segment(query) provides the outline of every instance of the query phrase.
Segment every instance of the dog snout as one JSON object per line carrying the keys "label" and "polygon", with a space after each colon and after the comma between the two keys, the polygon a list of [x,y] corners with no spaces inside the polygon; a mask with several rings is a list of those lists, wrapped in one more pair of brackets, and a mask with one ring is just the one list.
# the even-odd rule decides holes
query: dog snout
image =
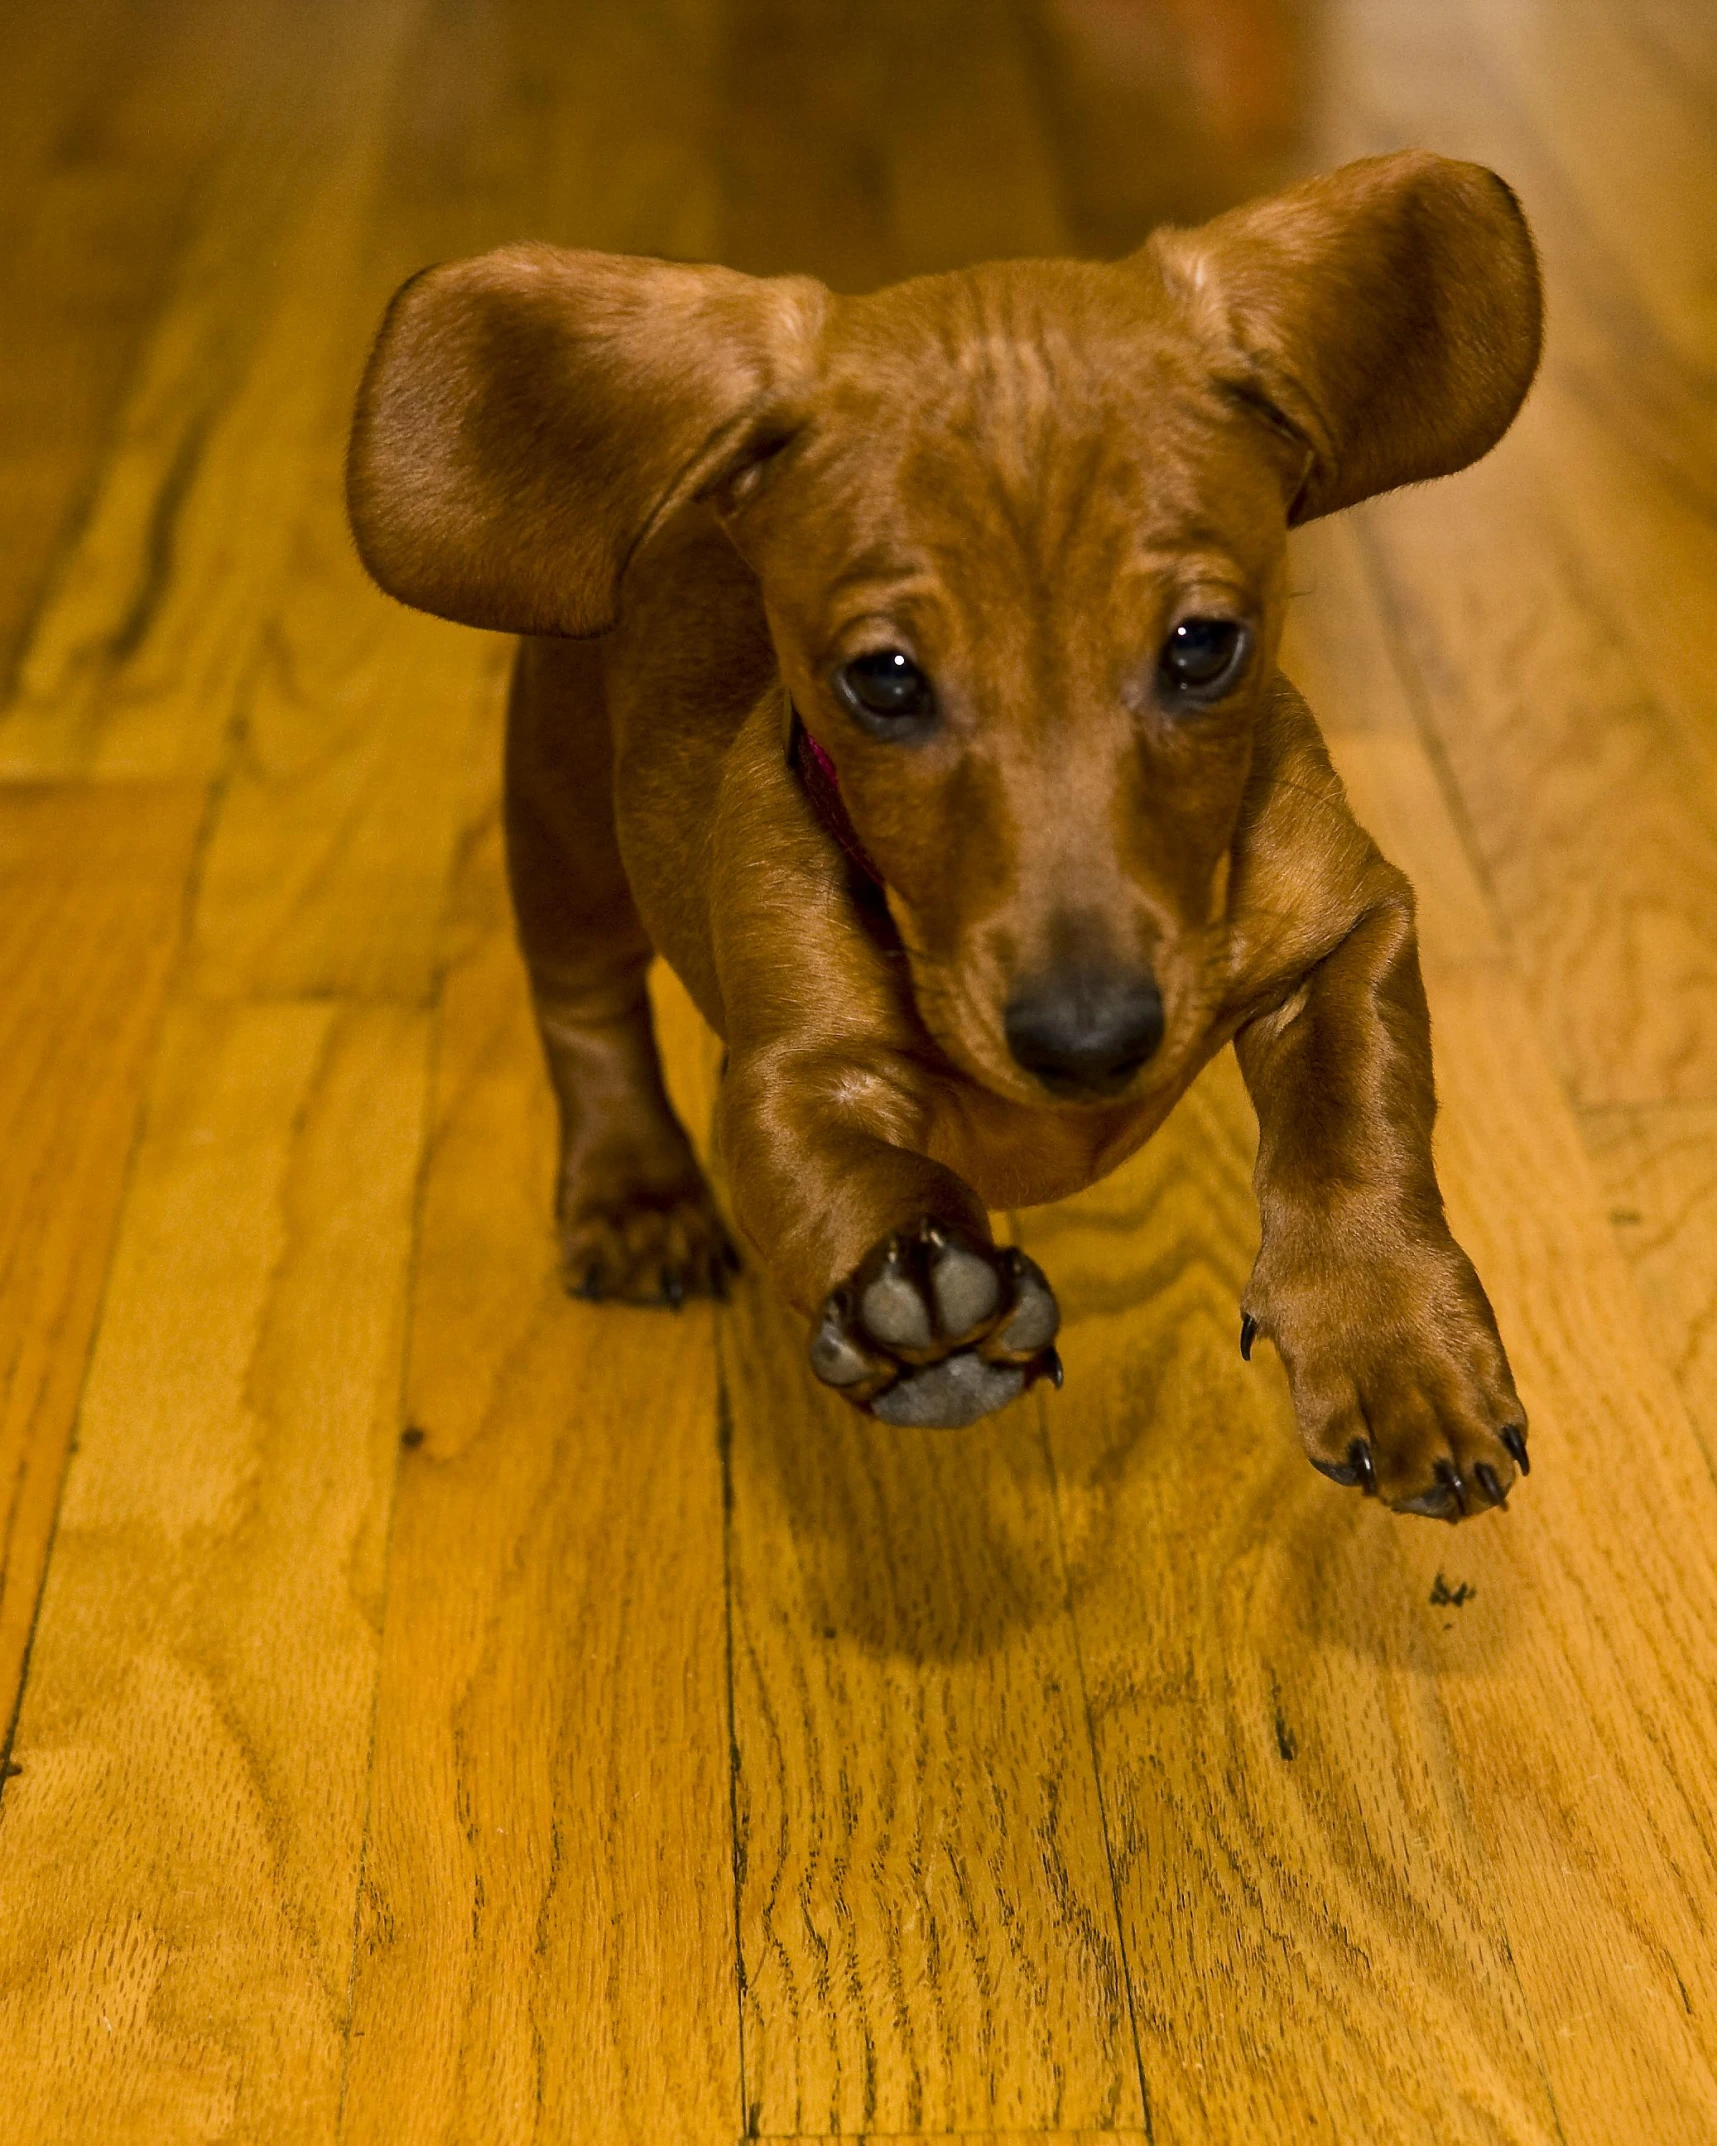
{"label": "dog snout", "polygon": [[1018,993],[1005,1011],[1005,1034],[1014,1059],[1054,1094],[1090,1098],[1117,1095],[1158,1049],[1164,1032],[1164,1009],[1156,980],[1148,974],[1119,975],[1075,971],[1038,984]]}

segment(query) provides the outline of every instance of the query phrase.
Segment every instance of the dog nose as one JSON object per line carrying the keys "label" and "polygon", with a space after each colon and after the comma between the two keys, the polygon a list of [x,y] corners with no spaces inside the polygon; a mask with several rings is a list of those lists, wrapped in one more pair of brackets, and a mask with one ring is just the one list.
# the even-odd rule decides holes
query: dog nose
{"label": "dog nose", "polygon": [[1075,973],[1020,993],[1006,1009],[1004,1029],[1013,1058],[1054,1094],[1098,1096],[1118,1093],[1159,1047],[1164,1029],[1163,1005],[1155,980],[1147,975],[1122,976]]}

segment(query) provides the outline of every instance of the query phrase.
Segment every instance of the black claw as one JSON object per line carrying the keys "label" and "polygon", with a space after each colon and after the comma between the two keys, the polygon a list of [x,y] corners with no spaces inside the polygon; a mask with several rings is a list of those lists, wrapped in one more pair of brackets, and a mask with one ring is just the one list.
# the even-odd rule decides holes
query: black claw
{"label": "black claw", "polygon": [[720,1254],[710,1256],[708,1264],[708,1288],[713,1301],[726,1304],[730,1299],[730,1293],[727,1264]]}
{"label": "black claw", "polygon": [[1240,1351],[1243,1361],[1251,1361],[1252,1346],[1258,1330],[1256,1321],[1250,1314],[1243,1314],[1241,1322],[1240,1339]]}
{"label": "black claw", "polygon": [[582,1283],[574,1293],[589,1302],[600,1302],[604,1294],[604,1270],[601,1261],[592,1261],[587,1268]]}
{"label": "black claw", "polygon": [[1373,1455],[1367,1442],[1362,1438],[1355,1438],[1350,1444],[1347,1454],[1348,1463],[1365,1495],[1375,1497],[1379,1495],[1379,1491]]}
{"label": "black claw", "polygon": [[685,1293],[683,1279],[678,1269],[665,1266],[661,1271],[660,1279],[662,1300],[676,1312],[682,1308]]}
{"label": "black claw", "polygon": [[1463,1517],[1468,1513],[1467,1489],[1455,1464],[1448,1460],[1439,1460],[1435,1465],[1434,1472],[1438,1478],[1453,1495],[1459,1515]]}
{"label": "black claw", "polygon": [[1492,1505],[1507,1511],[1507,1502],[1498,1478],[1493,1468],[1487,1462],[1479,1462],[1474,1469],[1474,1475]]}
{"label": "black claw", "polygon": [[1499,1434],[1500,1440],[1511,1455],[1523,1476],[1530,1474],[1530,1462],[1527,1450],[1524,1426],[1511,1425],[1502,1429]]}
{"label": "black claw", "polygon": [[1046,1353],[1045,1362],[1045,1372],[1056,1390],[1061,1390],[1064,1383],[1064,1368],[1058,1352],[1055,1348],[1051,1347]]}

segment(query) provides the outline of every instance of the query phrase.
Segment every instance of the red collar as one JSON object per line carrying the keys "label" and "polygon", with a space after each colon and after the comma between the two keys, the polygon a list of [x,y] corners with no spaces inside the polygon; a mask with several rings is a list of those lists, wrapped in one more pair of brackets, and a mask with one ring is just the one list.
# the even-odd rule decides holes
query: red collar
{"label": "red collar", "polygon": [[795,708],[790,756],[803,788],[820,821],[856,869],[880,890],[884,887],[884,879],[863,846],[841,797],[837,772],[831,759],[804,725]]}

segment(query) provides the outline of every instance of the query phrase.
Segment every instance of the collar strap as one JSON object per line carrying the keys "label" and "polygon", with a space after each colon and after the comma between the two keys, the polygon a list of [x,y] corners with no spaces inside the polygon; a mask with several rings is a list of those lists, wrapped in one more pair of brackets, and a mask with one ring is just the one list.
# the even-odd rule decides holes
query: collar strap
{"label": "collar strap", "polygon": [[794,708],[790,757],[803,789],[825,831],[834,839],[854,867],[880,890],[884,885],[883,878],[862,844],[841,797],[837,772],[831,759],[807,729]]}

